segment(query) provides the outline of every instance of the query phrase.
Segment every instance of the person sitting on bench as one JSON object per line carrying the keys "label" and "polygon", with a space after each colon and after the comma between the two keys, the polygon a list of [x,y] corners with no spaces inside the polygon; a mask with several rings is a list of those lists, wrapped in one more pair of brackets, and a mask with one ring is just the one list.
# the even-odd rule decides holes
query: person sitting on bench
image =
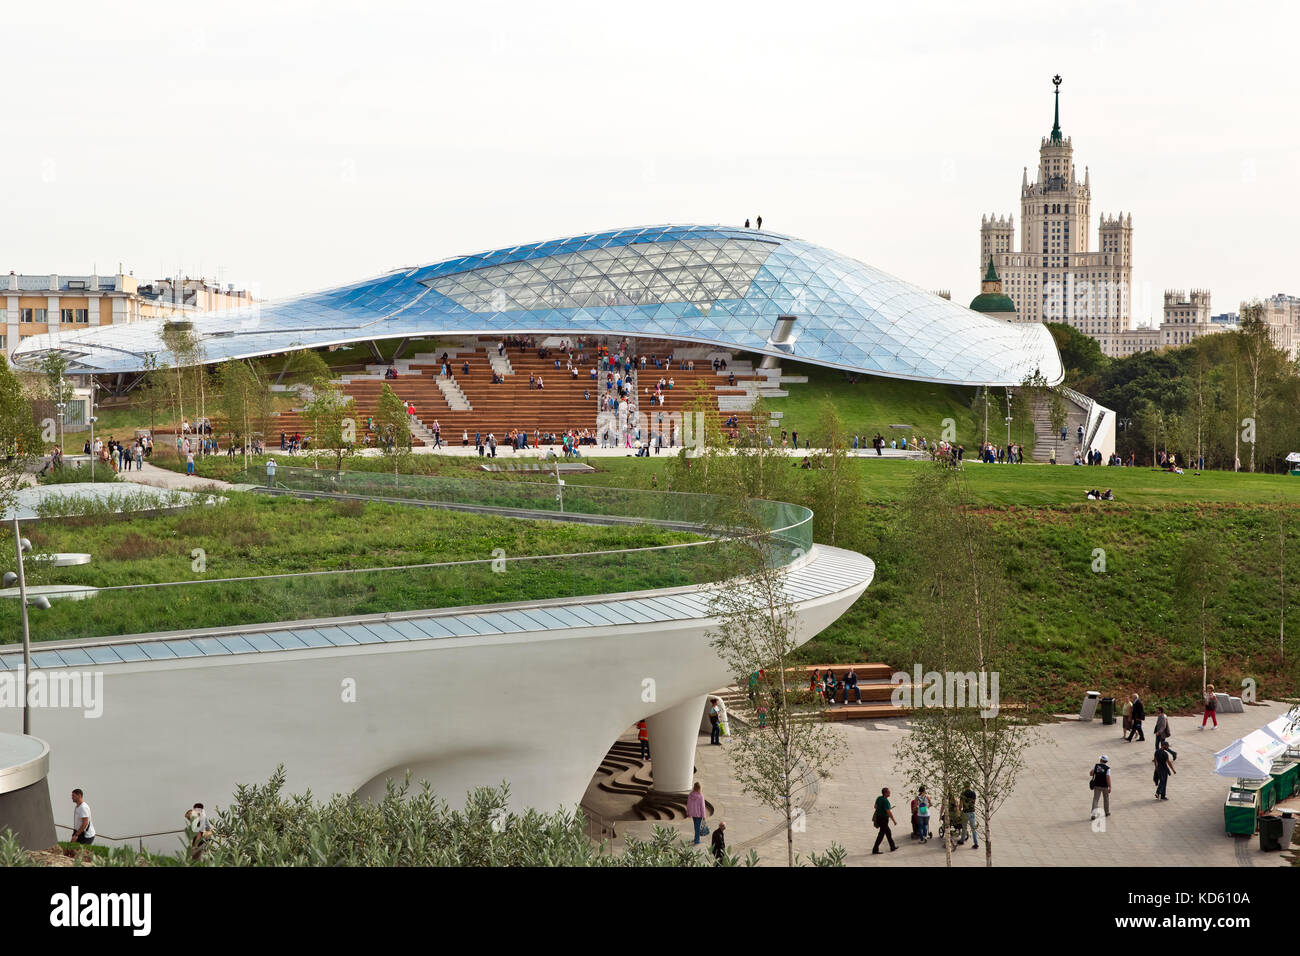
{"label": "person sitting on bench", "polygon": [[860,703],[861,699],[860,691],[858,685],[858,679],[854,669],[850,668],[843,681],[845,690],[844,695],[844,703],[851,703],[850,698],[852,694],[852,702],[856,703]]}

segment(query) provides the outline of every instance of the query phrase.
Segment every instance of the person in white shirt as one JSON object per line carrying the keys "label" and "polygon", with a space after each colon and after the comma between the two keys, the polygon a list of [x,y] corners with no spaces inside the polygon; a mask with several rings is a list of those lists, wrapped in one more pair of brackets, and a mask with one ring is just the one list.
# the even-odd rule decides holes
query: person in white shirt
{"label": "person in white shirt", "polygon": [[212,837],[212,827],[208,816],[202,803],[195,803],[192,809],[186,811],[185,816],[187,829],[191,835],[191,845],[196,856],[202,844]]}
{"label": "person in white shirt", "polygon": [[72,841],[82,844],[93,844],[96,834],[93,826],[90,806],[84,801],[83,790],[74,788],[71,795],[74,805],[74,829]]}

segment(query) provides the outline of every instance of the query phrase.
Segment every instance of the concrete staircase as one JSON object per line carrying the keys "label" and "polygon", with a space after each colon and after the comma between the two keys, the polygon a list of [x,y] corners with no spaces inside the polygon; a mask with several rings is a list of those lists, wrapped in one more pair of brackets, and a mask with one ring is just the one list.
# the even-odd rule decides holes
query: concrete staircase
{"label": "concrete staircase", "polygon": [[[653,780],[652,763],[641,760],[639,742],[620,740],[615,742],[597,769],[597,788],[605,793],[631,800],[629,811],[614,818],[657,821],[674,821],[687,819],[685,794],[665,794],[652,791]],[[713,805],[706,799],[706,817],[714,813]],[[601,807],[601,814],[609,818],[609,807]]]}
{"label": "concrete staircase", "polygon": [[1033,408],[1033,419],[1035,439],[1032,460],[1038,463],[1048,463],[1054,448],[1058,464],[1072,464],[1074,449],[1079,446],[1078,428],[1085,427],[1085,442],[1087,437],[1086,430],[1088,426],[1088,410],[1067,396],[1063,395],[1067,411],[1067,439],[1061,440],[1059,431],[1052,428],[1048,402],[1041,397],[1035,401]]}
{"label": "concrete staircase", "polygon": [[488,345],[488,351],[489,365],[493,371],[502,376],[513,375],[514,369],[509,360],[508,353],[497,354],[495,347]]}
{"label": "concrete staircase", "polygon": [[465,393],[453,377],[438,375],[435,380],[436,385],[446,401],[449,410],[456,411],[471,411],[473,407]]}

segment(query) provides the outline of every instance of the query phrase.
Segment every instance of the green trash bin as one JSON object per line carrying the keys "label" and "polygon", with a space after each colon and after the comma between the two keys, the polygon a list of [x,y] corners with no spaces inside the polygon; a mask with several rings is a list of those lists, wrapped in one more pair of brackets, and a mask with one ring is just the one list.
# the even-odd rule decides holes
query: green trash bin
{"label": "green trash bin", "polygon": [[1101,717],[1103,725],[1113,725],[1115,722],[1115,699],[1112,697],[1106,697],[1101,699]]}
{"label": "green trash bin", "polygon": [[1283,823],[1281,816],[1262,816],[1259,820],[1259,845],[1261,851],[1279,851],[1283,849],[1282,842]]}

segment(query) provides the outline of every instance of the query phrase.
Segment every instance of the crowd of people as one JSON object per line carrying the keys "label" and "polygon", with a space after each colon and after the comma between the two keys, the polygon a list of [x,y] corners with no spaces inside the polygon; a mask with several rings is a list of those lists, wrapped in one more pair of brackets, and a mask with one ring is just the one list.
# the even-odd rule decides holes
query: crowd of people
{"label": "crowd of people", "polygon": [[[152,453],[154,440],[147,434],[141,434],[127,445],[111,436],[106,441],[96,437],[92,443],[88,438],[83,445],[83,453],[110,467],[116,472],[130,470],[133,466],[139,471]],[[57,466],[62,464],[62,452],[57,452]]]}

